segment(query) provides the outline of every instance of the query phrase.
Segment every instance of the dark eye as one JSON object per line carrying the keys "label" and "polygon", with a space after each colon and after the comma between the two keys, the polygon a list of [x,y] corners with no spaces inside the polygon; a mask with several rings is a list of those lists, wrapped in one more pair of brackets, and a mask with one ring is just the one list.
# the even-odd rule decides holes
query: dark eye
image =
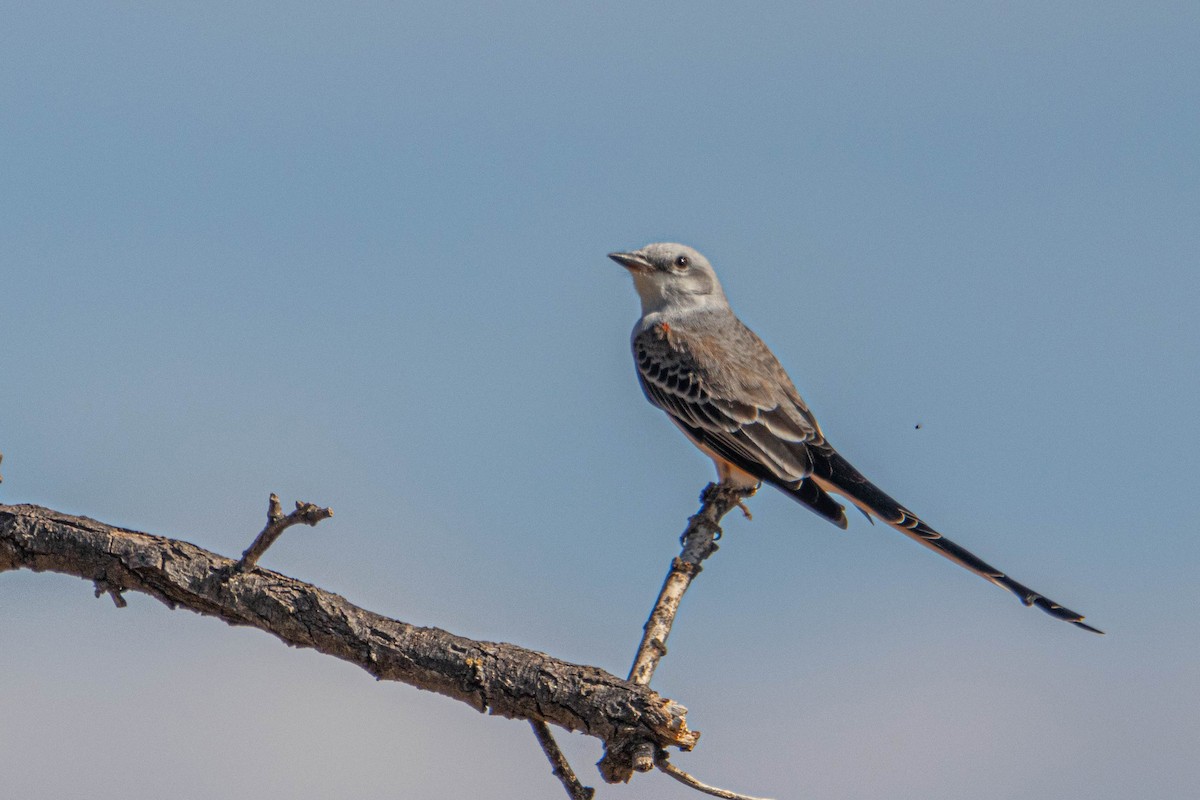
{"label": "dark eye", "polygon": [[674,266],[679,269],[685,269],[690,266],[690,259],[685,255],[678,255],[674,261]]}

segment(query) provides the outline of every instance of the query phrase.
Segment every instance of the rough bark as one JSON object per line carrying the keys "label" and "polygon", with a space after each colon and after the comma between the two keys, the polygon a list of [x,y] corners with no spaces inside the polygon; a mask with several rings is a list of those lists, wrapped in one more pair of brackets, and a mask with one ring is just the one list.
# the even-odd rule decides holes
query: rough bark
{"label": "rough bark", "polygon": [[310,648],[358,665],[379,679],[398,681],[465,702],[478,710],[511,718],[539,720],[599,738],[610,750],[627,748],[629,742],[650,740],[660,747],[693,748],[699,734],[686,727],[686,708],[648,689],[593,667],[574,664],[507,643],[475,641],[436,628],[418,627],[367,611],[330,592],[260,567],[239,573],[233,561],[184,541],[132,531],[30,505],[0,506],[0,572],[21,568],[74,575],[94,582],[97,594],[108,591],[120,605],[120,593],[129,590],[146,593],[167,604],[269,632],[290,645]]}

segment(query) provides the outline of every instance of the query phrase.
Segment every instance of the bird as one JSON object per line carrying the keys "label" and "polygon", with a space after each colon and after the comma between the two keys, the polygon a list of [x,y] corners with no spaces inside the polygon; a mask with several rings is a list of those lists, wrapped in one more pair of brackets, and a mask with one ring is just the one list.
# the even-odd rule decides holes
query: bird
{"label": "bird", "polygon": [[609,253],[609,257],[628,271],[640,298],[642,314],[630,337],[639,384],[650,403],[662,410],[696,447],[713,460],[721,483],[749,490],[766,482],[838,527],[847,528],[845,508],[833,495],[844,498],[863,512],[1013,594],[1024,603],[1090,632],[1104,633],[1084,622],[1084,617],[1029,588],[947,538],[865,477],[828,442],[817,420],[770,348],[734,314],[711,263],[695,249],[678,243],[653,243],[633,251]]}

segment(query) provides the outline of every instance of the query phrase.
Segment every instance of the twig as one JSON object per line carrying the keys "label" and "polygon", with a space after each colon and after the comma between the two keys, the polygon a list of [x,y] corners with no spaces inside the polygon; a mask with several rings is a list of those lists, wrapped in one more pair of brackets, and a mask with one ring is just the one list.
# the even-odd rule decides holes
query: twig
{"label": "twig", "polygon": [[299,523],[314,526],[319,522],[332,516],[334,512],[329,508],[322,508],[310,503],[297,501],[295,510],[284,517],[278,496],[272,492],[269,499],[268,522],[234,567],[234,572],[243,572],[253,569],[259,559],[287,528]]}
{"label": "twig", "polygon": [[[667,651],[666,643],[682,598],[693,580],[702,570],[701,563],[718,549],[716,541],[721,535],[720,521],[732,508],[739,507],[749,516],[742,501],[754,494],[757,489],[739,487],[726,484],[709,483],[700,495],[701,509],[689,519],[681,540],[683,545],[681,554],[673,560],[650,616],[644,626],[644,633],[628,678],[635,684],[648,685],[655,670]],[[608,782],[627,782],[634,771],[646,772],[654,768],[655,745],[644,740],[627,742],[623,748],[609,747],[599,765],[602,774]]]}
{"label": "twig", "polygon": [[768,800],[766,799],[738,793],[705,784],[686,772],[671,764],[666,751],[660,749],[656,752],[655,763],[658,769],[682,783],[701,792],[727,800]]}
{"label": "twig", "polygon": [[97,578],[94,582],[94,596],[97,598],[106,593],[110,595],[114,603],[117,608],[125,608],[128,604],[122,594],[124,590],[122,587],[109,583],[105,578]]}
{"label": "twig", "polygon": [[732,508],[742,506],[743,501],[754,494],[754,489],[745,489],[723,484],[710,483],[702,492],[700,498],[702,505],[699,511],[690,518],[681,539],[683,546],[680,556],[674,559],[654,607],[644,627],[644,634],[628,678],[633,682],[648,685],[659,662],[666,653],[666,643],[681,601],[691,582],[702,570],[701,563],[718,549],[716,541],[721,535],[720,521]]}
{"label": "twig", "polygon": [[571,800],[593,800],[595,790],[590,787],[583,786],[570,766],[565,756],[557,744],[547,724],[541,720],[531,719],[530,724],[541,746],[553,768],[552,773],[559,779]]}

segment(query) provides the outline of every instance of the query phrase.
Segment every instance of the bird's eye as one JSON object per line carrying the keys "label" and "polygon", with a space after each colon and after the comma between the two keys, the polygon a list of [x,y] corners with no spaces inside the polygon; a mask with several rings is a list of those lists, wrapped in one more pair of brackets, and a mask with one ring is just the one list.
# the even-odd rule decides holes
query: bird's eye
{"label": "bird's eye", "polygon": [[678,255],[672,264],[678,269],[682,270],[690,266],[690,260],[688,256],[684,255]]}

